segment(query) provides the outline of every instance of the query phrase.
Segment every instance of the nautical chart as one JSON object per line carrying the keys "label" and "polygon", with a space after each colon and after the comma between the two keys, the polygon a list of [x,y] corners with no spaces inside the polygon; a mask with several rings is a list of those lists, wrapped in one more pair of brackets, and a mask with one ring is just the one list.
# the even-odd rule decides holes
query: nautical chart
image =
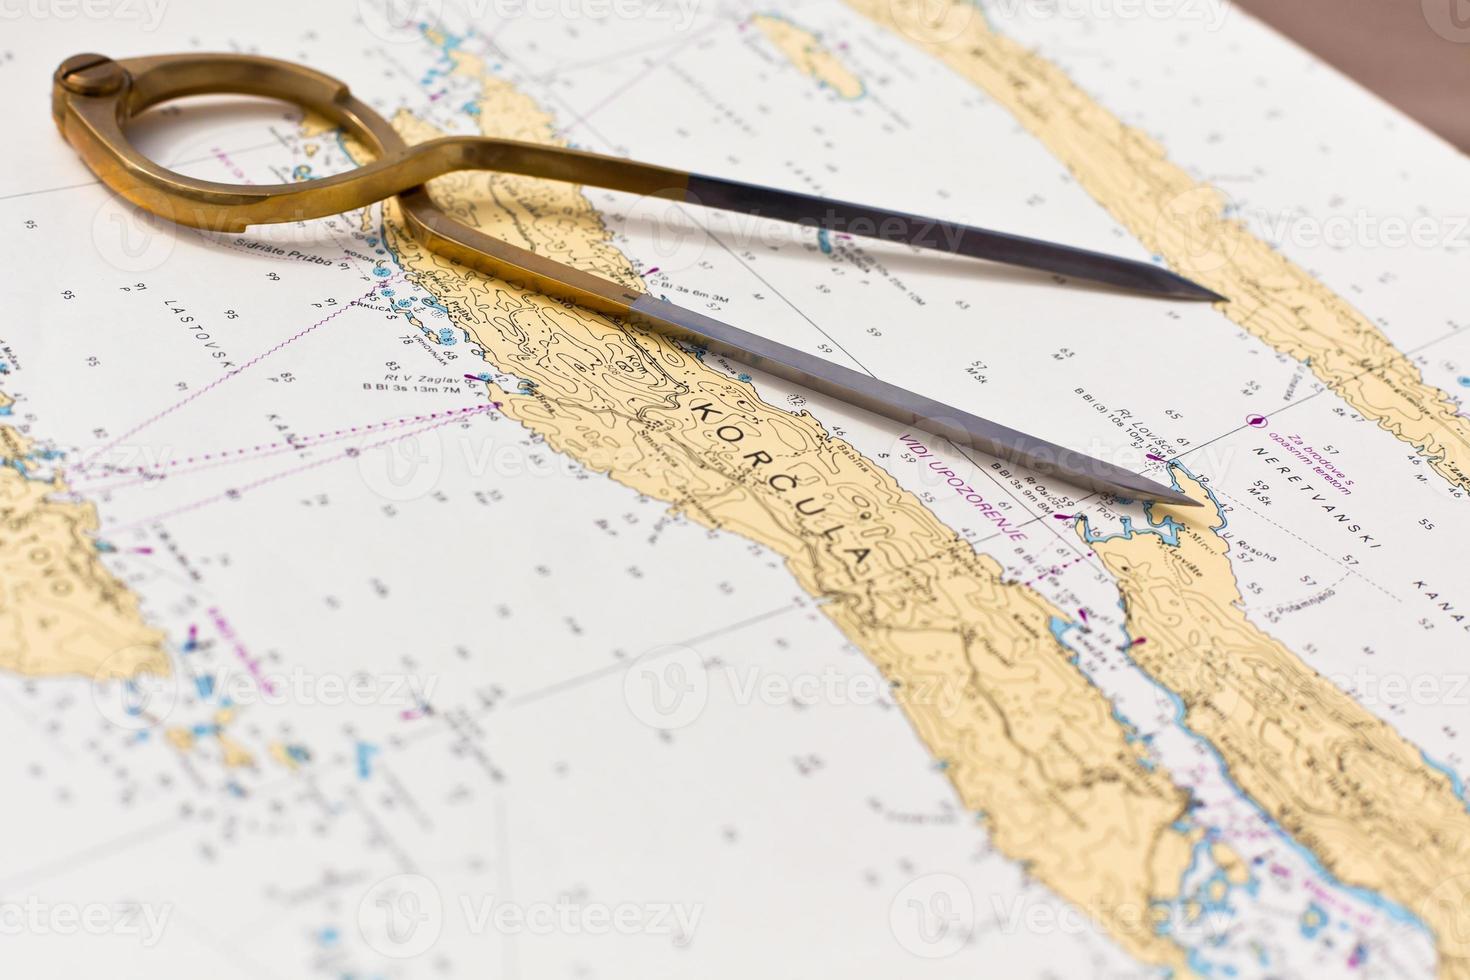
{"label": "nautical chart", "polygon": [[[1231,7],[1201,0],[1029,3],[815,0],[769,8],[708,0],[200,6],[101,1],[0,6],[9,160],[0,182],[8,314],[0,324],[0,710],[5,730],[0,915],[7,971],[26,976],[1189,976],[1470,976],[1470,820],[1463,784],[1470,599],[1462,556],[1470,525],[1470,349],[1463,295],[1466,159]],[[345,80],[412,141],[475,133],[562,144],[960,220],[1160,263],[1230,298],[1218,306],[1173,303],[626,195],[490,173],[452,175],[430,185],[441,206],[498,237],[1172,483],[1204,506],[1170,509],[1082,493],[632,327],[455,267],[413,241],[393,203],[317,221],[221,235],[158,224],[101,189],[54,130],[44,96],[56,63],[89,48],[117,57],[187,50],[245,51],[304,62]],[[153,158],[198,177],[242,183],[309,179],[361,163],[363,149],[291,106],[196,99],[156,113],[138,131]]]}

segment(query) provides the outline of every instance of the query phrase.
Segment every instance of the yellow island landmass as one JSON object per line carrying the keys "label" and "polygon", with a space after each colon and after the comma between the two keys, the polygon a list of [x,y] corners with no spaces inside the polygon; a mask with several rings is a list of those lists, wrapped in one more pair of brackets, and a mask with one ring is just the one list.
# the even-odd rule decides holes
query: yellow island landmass
{"label": "yellow island landmass", "polygon": [[1442,477],[1461,490],[1470,490],[1470,422],[1447,393],[1426,382],[1420,371],[1366,316],[1226,213],[1226,198],[1219,190],[1190,176],[1147,134],[1127,126],[1073,82],[1059,67],[990,27],[979,5],[965,0],[843,0],[850,7],[936,57],[1003,106],[1069,170],[1073,178],[1144,245],[1177,272],[1230,299],[1217,307],[1231,320],[1278,351],[1298,360],[1356,411],[1417,450]]}
{"label": "yellow island landmass", "polygon": [[82,675],[102,681],[145,673],[169,674],[171,667],[163,646],[164,635],[144,623],[136,597],[110,573],[100,561],[94,536],[99,524],[92,504],[58,499],[69,490],[62,474],[56,471],[49,480],[36,478],[32,444],[14,427],[0,425],[0,668],[29,676]]}
{"label": "yellow island landmass", "polygon": [[863,83],[816,35],[783,16],[770,14],[756,14],[749,20],[801,73],[815,80],[844,99],[856,99],[863,95],[865,90]]}
{"label": "yellow island landmass", "polygon": [[1186,725],[1215,746],[1234,781],[1295,839],[1310,849],[1338,881],[1370,890],[1399,904],[1424,921],[1436,937],[1442,977],[1470,977],[1470,944],[1463,938],[1470,923],[1470,816],[1447,776],[1426,763],[1423,754],[1386,723],[1248,620],[1222,535],[1223,515],[1204,483],[1174,466],[1177,487],[1204,506],[1197,508],[1151,506],[1152,527],[1104,537],[1091,534],[1084,517],[1078,530],[1120,585],[1134,662],[1183,701]]}
{"label": "yellow island landmass", "polygon": [[[1188,822],[1189,796],[1159,769],[1050,629],[1061,613],[1030,587],[1005,581],[998,563],[978,554],[881,468],[809,416],[771,407],[754,390],[663,337],[460,267],[420,246],[405,230],[395,202],[384,210],[384,238],[408,278],[442,303],[496,367],[525,380],[529,392],[496,393],[504,412],[586,467],[658,500],[706,527],[741,535],[778,553],[802,588],[888,679],[911,724],[946,773],[963,805],[983,818],[995,847],[1093,918],[1136,958],[1191,976],[1186,951],[1155,926],[1162,905],[1180,900],[1181,881],[1204,831]],[[458,173],[430,182],[430,193],[441,207],[485,232],[640,289],[642,284],[579,187],[494,173]],[[477,58],[455,50],[456,71],[480,84],[476,117],[485,135],[554,143],[552,120],[534,101],[505,82],[487,76]],[[411,143],[441,134],[402,111],[394,123]]]}

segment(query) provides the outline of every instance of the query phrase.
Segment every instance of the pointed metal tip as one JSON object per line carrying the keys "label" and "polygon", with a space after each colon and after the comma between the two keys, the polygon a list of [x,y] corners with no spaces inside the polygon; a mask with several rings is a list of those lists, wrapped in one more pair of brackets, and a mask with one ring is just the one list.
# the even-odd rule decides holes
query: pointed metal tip
{"label": "pointed metal tip", "polygon": [[1177,491],[1160,486],[1160,490],[1149,495],[1154,502],[1184,507],[1203,507],[1202,502]]}
{"label": "pointed metal tip", "polygon": [[1201,285],[1170,271],[1158,268],[1160,290],[1162,294],[1182,299],[1212,302],[1229,302],[1228,298]]}
{"label": "pointed metal tip", "polygon": [[1132,499],[1182,507],[1195,507],[1204,506],[1201,502],[1173,488],[1149,479],[1141,475],[1130,473],[1126,479],[1120,479],[1116,481],[1122,488],[1122,493]]}
{"label": "pointed metal tip", "polygon": [[1048,248],[1044,262],[1017,262],[1049,269],[1060,274],[1109,285],[1146,295],[1191,301],[1228,302],[1228,298],[1157,264],[1057,246]]}
{"label": "pointed metal tip", "polygon": [[1189,280],[1180,278],[1181,290],[1177,295],[1181,298],[1216,303],[1228,303],[1230,299],[1220,294]]}

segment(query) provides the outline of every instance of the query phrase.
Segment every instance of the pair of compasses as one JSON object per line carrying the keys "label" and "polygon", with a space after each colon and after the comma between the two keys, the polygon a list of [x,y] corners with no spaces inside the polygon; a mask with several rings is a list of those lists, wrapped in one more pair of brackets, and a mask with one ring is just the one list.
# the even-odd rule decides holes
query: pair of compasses
{"label": "pair of compasses", "polygon": [[[560,147],[481,137],[446,137],[410,146],[375,112],[334,78],[295,63],[239,54],[177,54],[114,60],[98,54],[79,54],[64,61],[53,75],[53,114],[61,132],[106,186],[139,207],[177,224],[235,234],[254,224],[297,221],[351,211],[396,195],[410,234],[436,253],[490,275],[612,316],[627,317],[688,343],[895,421],[1088,489],[1127,498],[1193,505],[1187,496],[1118,466],[1023,432],[511,245],[454,219],[434,204],[423,184],[454,171],[488,170],[589,185],[953,253],[1174,299],[1220,301],[1225,298],[1162,268],[1109,255],[950,222],[708,176]],[[233,185],[194,179],[157,165],[130,143],[126,126],[146,109],[173,99],[204,94],[238,94],[285,100],[315,111],[370,149],[375,161],[346,173],[289,184]]]}

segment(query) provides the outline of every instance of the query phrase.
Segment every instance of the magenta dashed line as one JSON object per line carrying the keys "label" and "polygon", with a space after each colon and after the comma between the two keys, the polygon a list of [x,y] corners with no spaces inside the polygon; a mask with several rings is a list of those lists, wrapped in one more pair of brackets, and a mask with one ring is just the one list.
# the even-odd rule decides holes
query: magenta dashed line
{"label": "magenta dashed line", "polygon": [[1028,581],[1022,584],[1026,587],[1030,587],[1036,582],[1044,578],[1055,575],[1081,562],[1089,560],[1093,557],[1094,552],[1088,552],[1070,561],[1058,566],[1053,566],[1048,570]]}
{"label": "magenta dashed line", "polygon": [[303,473],[327,464],[360,455],[364,451],[386,445],[407,437],[436,429],[451,423],[462,416],[456,414],[432,424],[400,433],[392,437],[374,442],[360,448],[352,448],[324,459],[301,464],[231,489],[152,516],[125,524],[110,526],[102,530],[101,536],[110,536],[120,531],[147,525],[199,509],[213,503],[243,497],[245,493],[293,475]]}
{"label": "magenta dashed line", "polygon": [[253,357],[240,366],[143,421],[96,450],[84,453],[74,472],[83,474],[100,458],[127,439],[235,377],[286,346],[307,335],[363,301],[385,286],[400,278],[401,273],[374,284],[370,290],[319,320]]}
{"label": "magenta dashed line", "polygon": [[230,624],[217,607],[210,607],[207,611],[222,639],[229,643],[238,659],[243,663],[262,691],[267,694],[276,694],[276,688],[272,681],[263,673],[258,659],[250,655]]}
{"label": "magenta dashed line", "polygon": [[75,492],[100,493],[143,484],[155,483],[169,475],[157,471],[198,463],[202,464],[186,470],[176,470],[177,474],[201,472],[243,461],[263,459],[283,453],[302,450],[356,435],[387,431],[422,422],[443,418],[458,417],[492,411],[501,407],[499,402],[417,415],[323,432],[294,441],[265,443],[250,447],[199,454],[161,464],[146,473],[139,467],[137,477],[112,483],[101,483],[105,476],[93,481],[71,482],[70,489]]}

